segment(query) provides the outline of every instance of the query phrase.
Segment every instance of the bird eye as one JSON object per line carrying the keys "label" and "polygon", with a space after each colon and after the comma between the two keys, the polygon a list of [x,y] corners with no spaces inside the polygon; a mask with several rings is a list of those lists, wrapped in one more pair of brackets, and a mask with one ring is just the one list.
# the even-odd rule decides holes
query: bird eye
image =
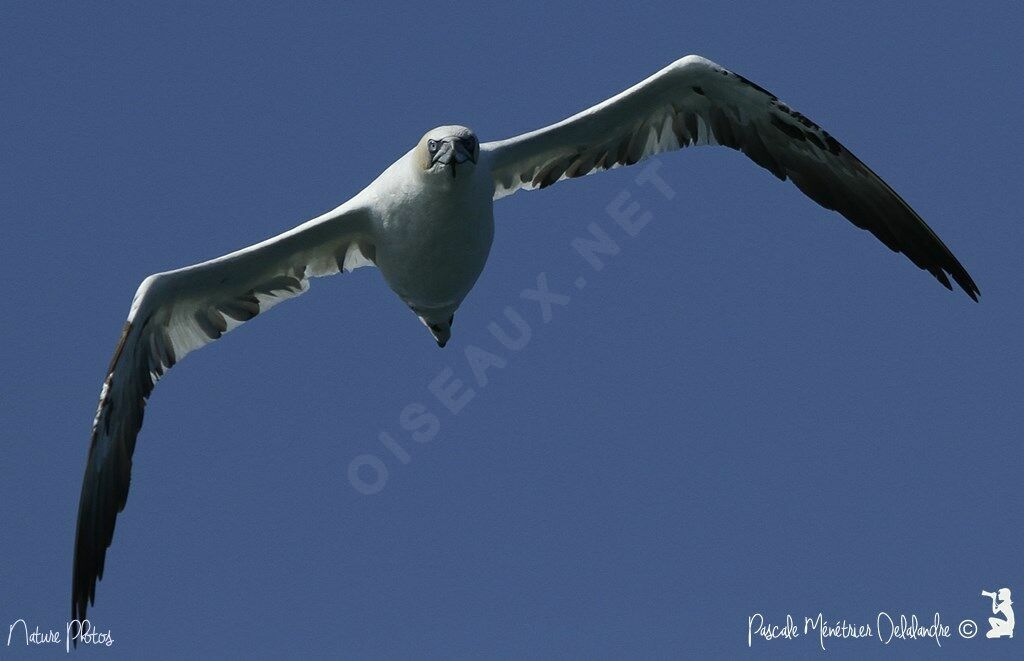
{"label": "bird eye", "polygon": [[437,141],[432,139],[428,141],[428,149],[430,153],[433,153],[437,151],[438,145]]}

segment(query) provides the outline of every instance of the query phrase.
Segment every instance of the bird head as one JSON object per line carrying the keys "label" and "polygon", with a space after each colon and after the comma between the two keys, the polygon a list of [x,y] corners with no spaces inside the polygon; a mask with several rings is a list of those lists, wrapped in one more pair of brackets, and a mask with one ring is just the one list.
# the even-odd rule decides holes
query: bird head
{"label": "bird head", "polygon": [[456,179],[459,172],[472,171],[479,156],[479,142],[472,130],[462,126],[443,126],[431,130],[422,137],[416,148],[418,162],[425,172],[435,174],[442,174]]}

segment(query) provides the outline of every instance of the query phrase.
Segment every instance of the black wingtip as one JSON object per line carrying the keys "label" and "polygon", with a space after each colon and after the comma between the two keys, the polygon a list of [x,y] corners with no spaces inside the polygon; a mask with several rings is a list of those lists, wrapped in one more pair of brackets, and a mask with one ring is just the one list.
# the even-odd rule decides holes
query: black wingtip
{"label": "black wingtip", "polygon": [[958,274],[954,274],[954,278],[957,282],[957,283],[974,302],[979,302],[980,290],[971,277],[964,271],[961,278]]}
{"label": "black wingtip", "polygon": [[[958,286],[975,302],[979,302],[980,292],[979,288],[973,279],[957,260],[954,269],[948,271]],[[947,280],[945,284],[948,288],[952,289]],[[943,278],[940,278],[940,283],[945,277],[945,273],[942,273]]]}

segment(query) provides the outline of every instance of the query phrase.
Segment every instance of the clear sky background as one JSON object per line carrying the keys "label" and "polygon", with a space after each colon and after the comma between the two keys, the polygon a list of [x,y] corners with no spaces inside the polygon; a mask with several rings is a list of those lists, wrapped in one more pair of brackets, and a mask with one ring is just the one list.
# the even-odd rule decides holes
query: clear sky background
{"label": "clear sky background", "polygon": [[[878,612],[943,618],[953,637],[942,641],[830,640],[828,658],[1021,658],[1024,639],[986,641],[987,591],[1010,586],[1024,609],[1022,277],[1021,8],[1015,3],[774,3],[747,9],[717,3],[665,2],[628,6],[474,4],[445,10],[391,5],[196,3],[159,9],[147,4],[5,3],[0,11],[0,263],[3,275],[0,515],[0,632],[21,617],[33,627],[62,629],[69,614],[73,537],[82,470],[101,380],[137,284],[148,274],[211,258],[282,231],[349,198],[436,125],[462,122],[488,141],[541,127],[609,97],[687,53],[700,53],[758,82],[825,127],[899,191],[950,246],[982,288],[981,304],[946,290],[904,258],[730,150],[696,149],[659,158],[673,201],[623,169],[500,201],[492,260],[458,314],[453,341],[442,351],[373,269],[314,283],[311,291],[182,362],[156,388],[135,455],[133,485],[90,616],[116,645],[78,652],[88,658],[700,658],[820,657],[816,639],[747,643],[747,618],[758,611],[777,624],[788,614],[874,624]],[[594,222],[615,238],[622,250],[597,273],[569,247]],[[503,348],[486,329],[508,305],[529,322],[532,338],[519,352]],[[380,493],[363,496],[348,479],[350,462],[364,453],[378,457],[389,471]],[[476,395],[454,416],[430,393],[429,384],[447,368]],[[617,228],[606,209],[623,191],[653,219],[635,238]],[[422,444],[401,427],[400,413],[414,402],[438,416],[439,432]],[[520,296],[543,272],[551,289],[572,297],[544,323],[539,305]],[[481,387],[466,363],[465,348],[474,345],[501,357]],[[2,658],[52,658],[64,651],[12,644]],[[967,617],[984,625],[977,639],[961,640],[956,625]],[[377,439],[388,432],[409,456],[404,464]]]}

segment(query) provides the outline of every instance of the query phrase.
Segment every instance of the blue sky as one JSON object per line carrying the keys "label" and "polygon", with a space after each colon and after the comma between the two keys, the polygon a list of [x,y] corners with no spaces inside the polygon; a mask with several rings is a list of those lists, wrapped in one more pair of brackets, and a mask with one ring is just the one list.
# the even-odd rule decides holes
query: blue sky
{"label": "blue sky", "polygon": [[[945,290],[903,258],[730,150],[702,149],[662,156],[659,173],[677,193],[671,201],[624,169],[502,200],[491,261],[458,315],[453,341],[442,351],[372,269],[328,280],[177,366],[154,391],[136,453],[132,486],[91,616],[116,644],[78,652],[89,658],[262,657],[407,658],[816,658],[823,655],[812,638],[746,643],[750,615],[873,622],[879,612],[941,618],[953,634],[942,642],[829,640],[829,658],[1019,658],[1021,640],[961,639],[955,626],[966,617],[985,623],[989,602],[978,593],[1007,586],[1024,596],[1022,451],[1021,158],[1020,9],[1011,3],[781,4],[745,9],[713,3],[664,2],[625,7],[470,5],[444,10],[391,6],[192,4],[167,8],[28,3],[0,8],[0,209],[6,313],[0,319],[5,460],[0,468],[0,622],[62,629],[68,616],[74,522],[90,426],[103,374],[136,286],[146,275],[219,255],[283,230],[346,200],[439,123],[465,123],[488,141],[546,125],[614,94],[687,53],[700,53],[763,85],[829,130],[905,197],[959,257],[981,287],[981,304]],[[622,250],[596,272],[569,247],[593,223],[615,235]],[[369,497],[352,487],[348,468],[358,455],[375,455],[388,469],[382,490]],[[509,307],[530,325],[530,340],[518,351],[502,347],[487,329]],[[448,370],[475,394],[456,415],[431,394],[430,383]],[[652,218],[636,237],[620,232],[607,210],[624,193]],[[438,433],[422,444],[402,428],[400,415],[412,403],[437,415]],[[544,321],[539,304],[521,296],[540,276],[570,300]],[[467,363],[466,347],[478,347],[500,358],[481,386]],[[64,650],[11,644],[2,658],[50,658]],[[405,464],[378,439],[383,431],[399,444]]]}

